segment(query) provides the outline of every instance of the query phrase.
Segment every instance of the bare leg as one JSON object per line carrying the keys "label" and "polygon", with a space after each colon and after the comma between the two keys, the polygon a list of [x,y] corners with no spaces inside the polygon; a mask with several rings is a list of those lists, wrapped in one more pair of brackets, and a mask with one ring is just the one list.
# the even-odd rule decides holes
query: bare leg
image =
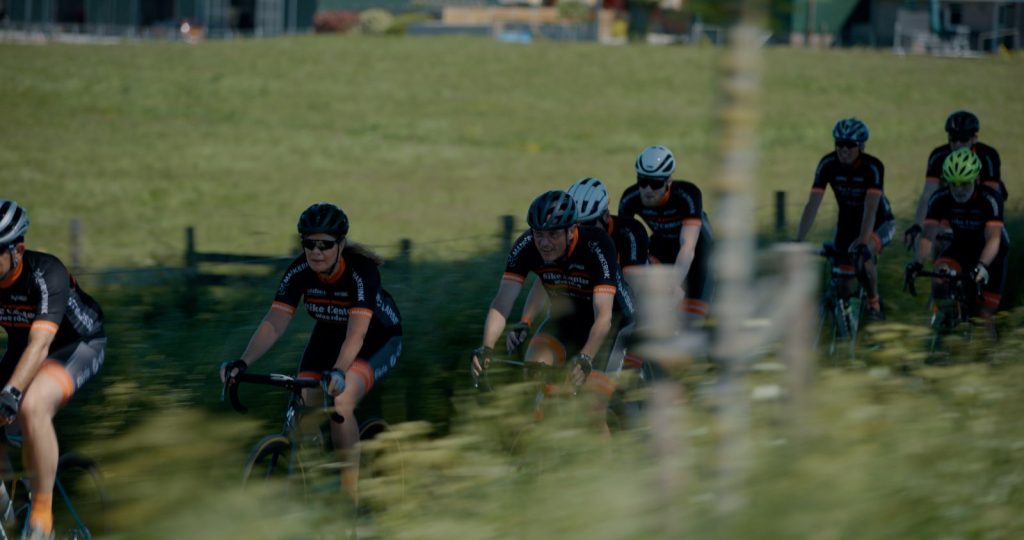
{"label": "bare leg", "polygon": [[51,504],[59,453],[58,443],[52,420],[63,403],[64,396],[60,383],[42,374],[33,380],[26,392],[19,411],[19,416],[24,434],[23,458],[31,473],[31,484],[33,495],[33,503],[30,522],[32,527],[48,532],[52,529],[52,513]]}
{"label": "bare leg", "polygon": [[336,449],[340,451],[344,464],[341,470],[341,479],[342,485],[354,502],[358,503],[358,482],[360,458],[358,421],[354,414],[354,409],[365,394],[364,382],[362,377],[350,370],[346,377],[346,386],[344,392],[333,399],[336,412],[344,418],[344,423],[330,422],[332,441]]}

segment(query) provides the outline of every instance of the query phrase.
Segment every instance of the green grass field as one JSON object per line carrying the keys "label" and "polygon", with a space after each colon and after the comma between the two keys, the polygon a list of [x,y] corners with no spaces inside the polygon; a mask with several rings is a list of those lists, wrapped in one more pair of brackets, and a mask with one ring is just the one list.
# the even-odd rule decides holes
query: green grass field
{"label": "green grass field", "polygon": [[[668,144],[679,156],[678,175],[701,184],[714,222],[713,177],[717,168],[716,103],[717,49],[705,48],[605,47],[595,45],[539,43],[521,48],[486,40],[313,37],[185,44],[152,42],[105,46],[0,46],[0,166],[3,196],[25,203],[32,213],[31,245],[67,256],[69,218],[83,219],[85,264],[92,268],[180,262],[184,226],[195,225],[201,249],[278,254],[293,247],[295,216],[309,204],[323,199],[338,203],[351,215],[353,239],[389,246],[404,236],[422,242],[493,234],[500,214],[523,215],[533,195],[591,174],[605,180],[616,197],[631,181],[634,156],[647,144]],[[971,60],[897,57],[884,50],[794,50],[783,48],[766,50],[759,204],[759,221],[769,223],[773,189],[788,190],[793,228],[819,156],[831,149],[830,128],[837,118],[856,114],[873,130],[868,150],[886,162],[887,190],[902,219],[908,217],[919,192],[928,151],[945,140],[941,125],[949,111],[968,107],[982,118],[982,139],[1000,149],[1011,195],[1024,192],[1019,172],[1024,160],[1014,149],[1024,142],[1024,104],[1018,99],[1024,64],[1022,55]],[[417,256],[447,259],[467,255],[449,243],[417,250]],[[817,229],[824,237],[830,227],[827,206]]]}

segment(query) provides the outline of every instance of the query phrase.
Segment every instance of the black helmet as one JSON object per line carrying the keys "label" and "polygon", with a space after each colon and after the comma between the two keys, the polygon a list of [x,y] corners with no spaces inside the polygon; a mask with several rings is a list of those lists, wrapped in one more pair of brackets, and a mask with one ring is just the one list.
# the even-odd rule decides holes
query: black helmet
{"label": "black helmet", "polygon": [[976,133],[980,130],[980,122],[976,115],[968,111],[962,110],[951,113],[947,118],[945,124],[945,129],[947,133],[971,134],[972,135]]}
{"label": "black helmet", "polygon": [[576,221],[577,209],[575,201],[568,193],[561,191],[548,191],[535,199],[530,206],[527,216],[527,222],[533,230],[554,230],[570,228]]}
{"label": "black helmet", "polygon": [[297,226],[298,232],[304,236],[320,233],[326,233],[340,238],[347,235],[349,228],[349,222],[347,216],[339,207],[329,203],[316,203],[307,208],[300,216]]}

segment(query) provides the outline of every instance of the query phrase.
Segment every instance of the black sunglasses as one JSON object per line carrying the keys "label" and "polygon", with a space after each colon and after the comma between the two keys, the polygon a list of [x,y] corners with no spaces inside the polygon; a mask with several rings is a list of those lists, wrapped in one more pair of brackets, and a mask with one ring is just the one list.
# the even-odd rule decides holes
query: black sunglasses
{"label": "black sunglasses", "polygon": [[839,148],[851,149],[858,147],[860,143],[855,141],[843,140],[835,140],[835,146]]}
{"label": "black sunglasses", "polygon": [[666,185],[667,181],[668,180],[642,176],[638,176],[637,183],[641,188],[647,187],[653,190],[658,190],[662,188]]}
{"label": "black sunglasses", "polygon": [[313,251],[314,249],[318,249],[322,252],[330,250],[341,242],[337,240],[324,240],[302,239],[301,242],[302,247],[306,250]]}
{"label": "black sunglasses", "polygon": [[970,141],[974,134],[968,133],[950,133],[948,139],[949,143],[965,143]]}

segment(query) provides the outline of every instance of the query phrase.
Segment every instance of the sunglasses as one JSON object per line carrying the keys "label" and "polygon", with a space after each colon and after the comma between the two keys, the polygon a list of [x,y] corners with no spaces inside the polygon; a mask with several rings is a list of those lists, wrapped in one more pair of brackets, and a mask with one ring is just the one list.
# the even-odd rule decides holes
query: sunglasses
{"label": "sunglasses", "polygon": [[965,143],[970,141],[974,134],[964,133],[951,133],[948,138],[949,143]]}
{"label": "sunglasses", "polygon": [[322,252],[330,250],[341,242],[337,240],[324,240],[302,239],[301,242],[302,247],[306,250],[311,251],[318,249]]}
{"label": "sunglasses", "polygon": [[850,149],[858,147],[860,143],[854,141],[840,140],[836,140],[834,145],[838,148]]}
{"label": "sunglasses", "polygon": [[662,188],[667,184],[667,180],[641,176],[637,180],[637,184],[642,188],[646,187],[654,190],[658,190]]}

